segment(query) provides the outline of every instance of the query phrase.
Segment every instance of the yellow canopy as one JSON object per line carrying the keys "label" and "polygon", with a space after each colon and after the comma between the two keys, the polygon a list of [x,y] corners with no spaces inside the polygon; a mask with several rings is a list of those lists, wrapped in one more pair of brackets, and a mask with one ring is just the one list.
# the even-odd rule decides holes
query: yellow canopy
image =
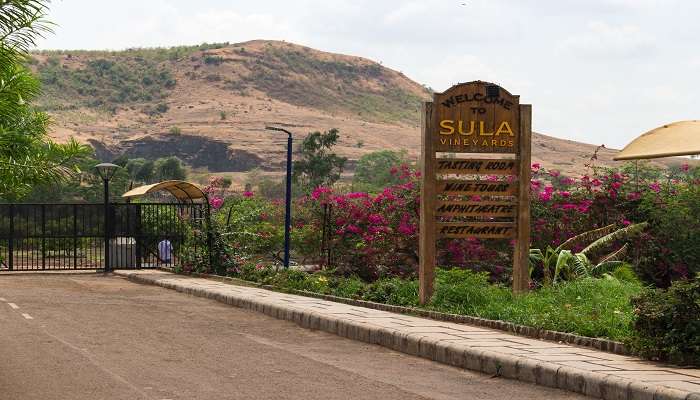
{"label": "yellow canopy", "polygon": [[181,202],[192,203],[196,200],[206,201],[206,195],[200,188],[193,184],[185,181],[175,180],[170,180],[153,184],[141,186],[128,191],[121,196],[124,198],[130,198],[142,196],[158,191],[166,191],[170,193]]}
{"label": "yellow canopy", "polygon": [[690,120],[671,123],[655,129],[643,134],[631,142],[619,153],[612,158],[615,160],[626,160],[660,158],[665,157],[700,154],[700,121],[694,120]]}

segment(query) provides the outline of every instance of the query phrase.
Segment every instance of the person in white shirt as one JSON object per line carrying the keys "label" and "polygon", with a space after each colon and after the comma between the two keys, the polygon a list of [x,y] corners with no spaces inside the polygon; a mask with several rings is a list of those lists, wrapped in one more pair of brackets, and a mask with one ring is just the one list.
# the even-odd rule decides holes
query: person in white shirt
{"label": "person in white shirt", "polygon": [[165,263],[170,264],[172,260],[172,244],[167,238],[158,243],[158,251],[160,260]]}

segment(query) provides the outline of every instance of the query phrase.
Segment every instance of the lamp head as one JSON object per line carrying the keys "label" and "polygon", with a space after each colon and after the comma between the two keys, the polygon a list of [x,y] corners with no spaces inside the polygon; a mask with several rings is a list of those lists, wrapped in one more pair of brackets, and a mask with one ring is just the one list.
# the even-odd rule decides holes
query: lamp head
{"label": "lamp head", "polygon": [[95,166],[96,169],[101,178],[105,180],[110,180],[113,176],[119,166],[111,163],[100,163]]}

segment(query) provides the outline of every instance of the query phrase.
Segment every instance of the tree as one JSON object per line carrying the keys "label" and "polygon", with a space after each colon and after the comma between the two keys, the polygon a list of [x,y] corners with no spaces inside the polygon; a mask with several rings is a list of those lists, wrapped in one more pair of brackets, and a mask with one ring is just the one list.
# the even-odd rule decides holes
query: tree
{"label": "tree", "polygon": [[157,179],[161,181],[168,180],[184,180],[186,177],[186,171],[182,162],[180,159],[174,156],[169,156],[171,157],[160,158],[155,161],[155,175]]}
{"label": "tree", "polygon": [[134,158],[136,159],[131,159],[126,163],[125,168],[128,172],[128,174],[132,180],[143,183],[149,183],[153,181],[155,177],[155,163],[151,160],[147,160],[143,158]]}
{"label": "tree", "polygon": [[382,150],[369,153],[362,156],[358,160],[353,179],[353,184],[361,184],[369,186],[375,189],[381,189],[385,187],[399,183],[400,174],[391,168],[407,163],[405,150],[400,152],[386,150]]}
{"label": "tree", "polygon": [[25,66],[29,58],[29,49],[35,46],[36,39],[51,31],[51,24],[45,20],[47,0],[0,0],[0,197],[9,200],[18,199],[30,192],[34,186],[64,180],[79,172],[79,162],[89,155],[89,148],[71,139],[66,144],[58,144],[51,141],[47,134],[49,119],[45,113],[38,111],[30,104],[40,93],[40,83]]}
{"label": "tree", "polygon": [[293,177],[295,182],[300,183],[308,190],[312,190],[320,186],[328,185],[329,186],[339,180],[347,158],[338,156],[330,150],[337,143],[339,136],[339,130],[335,128],[322,133],[318,131],[310,133],[305,137],[300,147],[301,159],[293,162]]}

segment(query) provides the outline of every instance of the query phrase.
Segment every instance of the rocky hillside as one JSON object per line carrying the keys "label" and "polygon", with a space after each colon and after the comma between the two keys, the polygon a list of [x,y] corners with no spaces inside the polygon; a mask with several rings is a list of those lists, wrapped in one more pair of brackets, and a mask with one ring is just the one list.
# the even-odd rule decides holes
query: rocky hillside
{"label": "rocky hillside", "polygon": [[[100,158],[109,159],[123,153],[136,157],[158,157],[175,154],[194,168],[214,172],[244,172],[256,167],[269,171],[278,170],[283,166],[286,137],[263,129],[268,124],[283,126],[296,133],[299,139],[309,131],[340,128],[341,142],[337,150],[352,161],[367,152],[383,149],[406,149],[410,156],[417,157],[419,152],[419,102],[430,97],[429,90],[400,73],[364,58],[328,53],[289,43],[274,41],[252,41],[243,43],[207,45],[161,49],[136,49],[114,52],[90,51],[48,51],[34,54],[33,67],[41,77],[45,89],[40,105],[52,114],[55,122],[52,135],[59,140],[72,136],[95,147]],[[579,173],[596,147],[536,134],[533,143],[534,160],[570,173]],[[604,151],[599,154],[599,162],[608,163],[614,151]]]}

